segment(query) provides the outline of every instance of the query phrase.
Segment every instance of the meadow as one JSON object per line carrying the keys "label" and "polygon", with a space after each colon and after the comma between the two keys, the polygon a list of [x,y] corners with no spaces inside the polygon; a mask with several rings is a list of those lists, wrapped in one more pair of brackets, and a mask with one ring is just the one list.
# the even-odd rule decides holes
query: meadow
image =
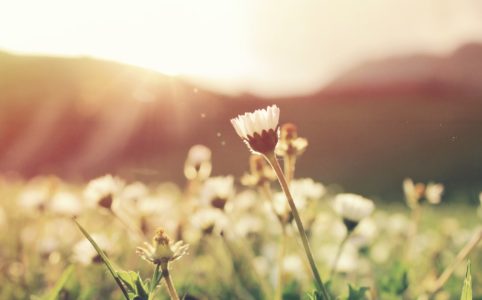
{"label": "meadow", "polygon": [[247,171],[240,179],[232,175],[212,176],[214,157],[205,145],[193,145],[186,158],[184,168],[185,181],[182,185],[171,182],[149,183],[126,181],[114,174],[100,177],[84,183],[70,182],[48,175],[25,180],[4,176],[0,180],[0,299],[350,299],[482,299],[482,248],[481,207],[458,203],[457,199],[444,199],[444,185],[432,182],[417,183],[408,178],[399,184],[406,197],[395,203],[372,200],[316,181],[296,171],[296,163],[309,145],[309,141],[299,136],[295,124],[278,124],[279,110],[273,106],[232,120],[235,130],[252,153]]}

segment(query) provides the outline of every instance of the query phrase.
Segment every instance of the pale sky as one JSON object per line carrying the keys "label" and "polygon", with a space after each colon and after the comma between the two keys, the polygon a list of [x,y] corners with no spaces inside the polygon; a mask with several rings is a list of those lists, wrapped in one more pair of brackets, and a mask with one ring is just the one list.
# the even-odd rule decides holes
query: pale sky
{"label": "pale sky", "polygon": [[114,60],[150,68],[167,74],[185,76],[224,92],[235,93],[246,91],[267,96],[288,95],[313,92],[346,70],[362,62],[392,56],[420,53],[447,54],[466,42],[482,42],[482,0],[311,0],[137,0],[85,0],[81,1],[65,0],[0,0],[0,49],[19,53],[78,56],[83,55]]}

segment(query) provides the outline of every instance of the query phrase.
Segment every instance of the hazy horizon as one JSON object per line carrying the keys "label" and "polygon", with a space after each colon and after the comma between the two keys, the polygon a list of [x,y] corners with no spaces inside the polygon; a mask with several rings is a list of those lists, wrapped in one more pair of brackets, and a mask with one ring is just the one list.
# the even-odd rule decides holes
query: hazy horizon
{"label": "hazy horizon", "polygon": [[147,1],[128,3],[86,1],[74,3],[53,0],[38,2],[24,0],[5,3],[0,11],[0,48],[13,53],[61,56],[85,56],[122,62],[147,68],[170,75],[186,77],[214,90],[231,94],[246,92],[268,97],[305,94],[315,91],[345,71],[363,62],[393,56],[420,54],[447,55],[465,43],[482,42],[482,5],[476,1],[432,1],[421,3],[417,1],[390,1],[372,0],[361,3],[305,1],[301,6],[298,2],[280,1]]}

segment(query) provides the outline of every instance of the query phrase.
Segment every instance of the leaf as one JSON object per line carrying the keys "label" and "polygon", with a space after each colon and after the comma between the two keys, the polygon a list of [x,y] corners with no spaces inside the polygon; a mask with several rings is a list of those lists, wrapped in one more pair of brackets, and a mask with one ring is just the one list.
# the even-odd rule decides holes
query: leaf
{"label": "leaf", "polygon": [[97,244],[87,231],[74,219],[74,221],[84,236],[87,238],[101,258],[103,262],[106,266],[115,280],[117,284],[121,290],[124,296],[127,300],[130,300],[128,293],[123,285],[122,281],[119,277],[118,272],[115,270],[107,256]]}
{"label": "leaf", "polygon": [[148,293],[146,292],[147,288],[139,274],[133,271],[122,271],[117,272],[121,281],[125,284],[128,290],[129,295],[130,299],[148,299]]}
{"label": "leaf", "polygon": [[467,269],[463,287],[461,297],[460,299],[463,300],[472,300],[472,287],[471,268],[471,264],[470,259],[467,264]]}
{"label": "leaf", "polygon": [[55,285],[48,295],[42,297],[42,299],[47,300],[55,300],[59,298],[59,295],[63,288],[70,278],[74,270],[74,266],[70,265],[62,274],[58,281],[57,281]]}
{"label": "leaf", "polygon": [[347,298],[347,300],[367,300],[366,293],[369,289],[366,287],[364,287],[356,288],[350,285],[349,286],[349,294]]}
{"label": "leaf", "polygon": [[407,268],[402,263],[396,262],[385,274],[381,279],[379,283],[380,289],[382,293],[386,293],[391,295],[402,296],[407,289],[409,285],[408,274]]}

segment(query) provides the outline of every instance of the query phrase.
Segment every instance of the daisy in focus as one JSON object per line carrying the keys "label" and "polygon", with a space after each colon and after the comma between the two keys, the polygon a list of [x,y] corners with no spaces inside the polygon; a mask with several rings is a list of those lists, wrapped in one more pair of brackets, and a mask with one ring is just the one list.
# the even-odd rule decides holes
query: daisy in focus
{"label": "daisy in focus", "polygon": [[238,134],[248,146],[248,147],[253,153],[268,154],[273,152],[278,142],[278,126],[280,111],[276,104],[263,109],[259,109],[253,112],[249,112],[232,119],[231,118],[231,123]]}

